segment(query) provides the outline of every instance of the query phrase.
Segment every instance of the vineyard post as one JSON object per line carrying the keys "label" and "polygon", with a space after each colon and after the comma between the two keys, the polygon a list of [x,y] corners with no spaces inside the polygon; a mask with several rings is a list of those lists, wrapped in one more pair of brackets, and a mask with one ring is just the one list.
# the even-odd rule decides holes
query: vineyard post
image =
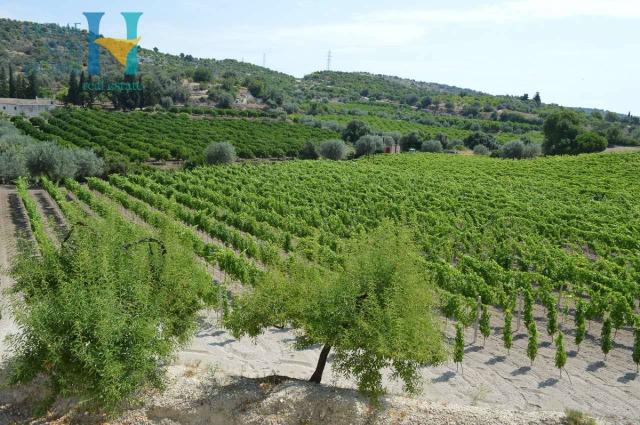
{"label": "vineyard post", "polygon": [[474,345],[476,343],[480,320],[481,313],[482,299],[480,295],[478,295],[477,300],[477,304],[475,321],[474,328],[474,337],[473,341]]}

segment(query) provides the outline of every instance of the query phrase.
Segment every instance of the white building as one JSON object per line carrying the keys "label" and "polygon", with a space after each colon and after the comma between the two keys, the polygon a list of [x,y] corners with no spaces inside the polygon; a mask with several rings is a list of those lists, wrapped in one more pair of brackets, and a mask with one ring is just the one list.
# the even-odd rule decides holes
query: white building
{"label": "white building", "polygon": [[0,112],[10,116],[20,115],[23,114],[28,117],[37,116],[43,112],[53,110],[56,106],[55,100],[49,99],[45,99],[41,98],[31,99],[0,98]]}

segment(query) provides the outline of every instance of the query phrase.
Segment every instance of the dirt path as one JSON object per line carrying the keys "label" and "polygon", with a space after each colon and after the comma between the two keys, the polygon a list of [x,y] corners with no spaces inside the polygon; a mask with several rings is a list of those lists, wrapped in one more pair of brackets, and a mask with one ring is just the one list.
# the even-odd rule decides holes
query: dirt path
{"label": "dirt path", "polygon": [[0,312],[1,316],[0,323],[0,359],[6,355],[8,347],[5,340],[6,336],[16,332],[17,328],[11,317],[9,306],[8,298],[5,291],[12,286],[14,282],[8,274],[12,258],[15,254],[17,249],[16,242],[17,238],[27,238],[31,236],[26,215],[21,202],[13,186],[0,186]]}
{"label": "dirt path", "polygon": [[[472,346],[473,328],[468,328],[465,337],[467,344],[463,366],[464,373],[456,371],[456,366],[452,362],[436,367],[424,367],[421,372],[424,381],[423,392],[417,397],[443,406],[452,404],[527,411],[563,411],[569,407],[610,419],[615,423],[636,423],[640,416],[640,381],[631,357],[632,334],[627,330],[619,330],[615,347],[604,364],[599,345],[600,324],[594,323],[578,354],[573,343],[573,321],[568,318],[563,328],[565,335],[565,347],[569,354],[566,369],[569,374],[561,378],[554,364],[555,347],[546,333],[546,322],[543,309],[537,308],[536,315],[538,329],[539,353],[532,368],[526,354],[527,336],[523,326],[514,336],[513,347],[508,354],[501,341],[503,313],[494,310],[492,316],[493,333],[482,348],[482,337]],[[225,375],[257,378],[275,374],[308,380],[314,369],[321,347],[296,352],[291,346],[295,336],[291,330],[271,328],[254,340],[247,339],[237,340],[218,325],[217,314],[211,313],[201,320],[200,330],[188,348],[180,352],[177,363],[189,366],[212,365]],[[330,362],[322,382],[346,388],[355,388],[354,383],[332,373]],[[391,394],[402,394],[402,386],[394,381],[387,380],[386,385]],[[451,341],[454,335],[453,326],[449,321],[447,335]]]}
{"label": "dirt path", "polygon": [[36,202],[39,214],[44,218],[45,226],[45,230],[49,238],[53,241],[58,241],[62,240],[68,231],[65,218],[59,207],[45,190],[39,189],[30,189],[29,194]]}

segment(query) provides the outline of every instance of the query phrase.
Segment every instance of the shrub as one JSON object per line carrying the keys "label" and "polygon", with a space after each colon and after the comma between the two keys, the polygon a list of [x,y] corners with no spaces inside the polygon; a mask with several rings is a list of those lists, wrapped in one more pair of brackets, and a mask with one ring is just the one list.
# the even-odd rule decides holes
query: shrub
{"label": "shrub", "polygon": [[600,152],[606,149],[608,145],[608,142],[606,138],[592,131],[587,131],[577,136],[576,141],[576,147],[575,153],[587,153]]}
{"label": "shrub", "polygon": [[519,140],[506,143],[499,151],[499,156],[503,158],[512,159],[528,159],[536,157],[541,154],[541,147],[536,144],[526,144]]}
{"label": "shrub", "polygon": [[14,317],[21,330],[13,341],[14,358],[12,383],[26,383],[41,375],[46,375],[54,395],[76,396],[107,409],[116,408],[120,402],[145,386],[161,386],[164,365],[170,360],[173,350],[193,336],[197,312],[216,299],[207,271],[195,261],[191,252],[176,243],[167,235],[162,235],[163,243],[145,242],[125,220],[92,220],[85,225],[74,227],[70,237],[59,249],[45,250],[40,257],[26,250],[17,257],[12,274],[16,281],[15,291],[25,301],[14,304]]}
{"label": "shrub", "polygon": [[0,152],[0,182],[7,183],[13,181],[19,177],[27,175],[27,170],[24,159],[17,151],[7,151],[5,152]]}
{"label": "shrub", "polygon": [[235,100],[233,96],[229,93],[223,92],[224,93],[220,93],[217,97],[217,101],[216,105],[217,107],[226,109],[231,107],[233,104]]}
{"label": "shrub", "polygon": [[475,132],[465,138],[463,142],[466,147],[470,149],[474,149],[478,144],[483,145],[489,149],[494,150],[500,148],[494,136],[483,132]]}
{"label": "shrub", "polygon": [[167,110],[173,107],[174,105],[173,100],[171,97],[167,96],[164,96],[160,98],[160,104],[163,108]]}
{"label": "shrub", "polygon": [[479,144],[474,147],[473,151],[475,155],[489,155],[491,152],[486,146],[482,145]]}
{"label": "shrub", "polygon": [[196,82],[209,82],[211,81],[213,77],[211,69],[203,67],[199,67],[195,69],[193,76],[193,80]]}
{"label": "shrub", "polygon": [[205,163],[210,165],[217,164],[226,164],[234,162],[236,159],[236,154],[235,147],[231,144],[227,142],[218,142],[210,144],[205,150],[204,155]]}
{"label": "shrub", "polygon": [[423,152],[437,153],[441,153],[443,151],[443,147],[440,141],[436,140],[429,140],[422,143],[421,150]]}
{"label": "shrub", "polygon": [[567,425],[598,425],[595,419],[580,411],[569,409],[565,411],[565,416],[564,423]]}
{"label": "shrub", "polygon": [[303,146],[303,148],[299,151],[298,156],[301,160],[302,159],[314,160],[319,158],[319,155],[317,151],[316,146],[313,142],[307,141]]}
{"label": "shrub", "polygon": [[382,152],[384,148],[383,138],[379,136],[373,135],[365,135],[358,140],[355,145],[355,155],[359,157],[365,155],[372,155],[376,153]]}
{"label": "shrub", "polygon": [[346,155],[346,147],[345,143],[341,140],[328,140],[321,143],[319,151],[322,156],[327,159],[335,160],[339,160],[343,159]]}

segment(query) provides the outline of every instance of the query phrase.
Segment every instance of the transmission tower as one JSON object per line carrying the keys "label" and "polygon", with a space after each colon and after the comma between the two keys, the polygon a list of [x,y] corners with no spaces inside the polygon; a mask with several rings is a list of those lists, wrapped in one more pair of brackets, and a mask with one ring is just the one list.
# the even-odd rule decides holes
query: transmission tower
{"label": "transmission tower", "polygon": [[331,66],[332,54],[331,50],[328,51],[327,60],[327,71],[329,71],[331,70]]}

